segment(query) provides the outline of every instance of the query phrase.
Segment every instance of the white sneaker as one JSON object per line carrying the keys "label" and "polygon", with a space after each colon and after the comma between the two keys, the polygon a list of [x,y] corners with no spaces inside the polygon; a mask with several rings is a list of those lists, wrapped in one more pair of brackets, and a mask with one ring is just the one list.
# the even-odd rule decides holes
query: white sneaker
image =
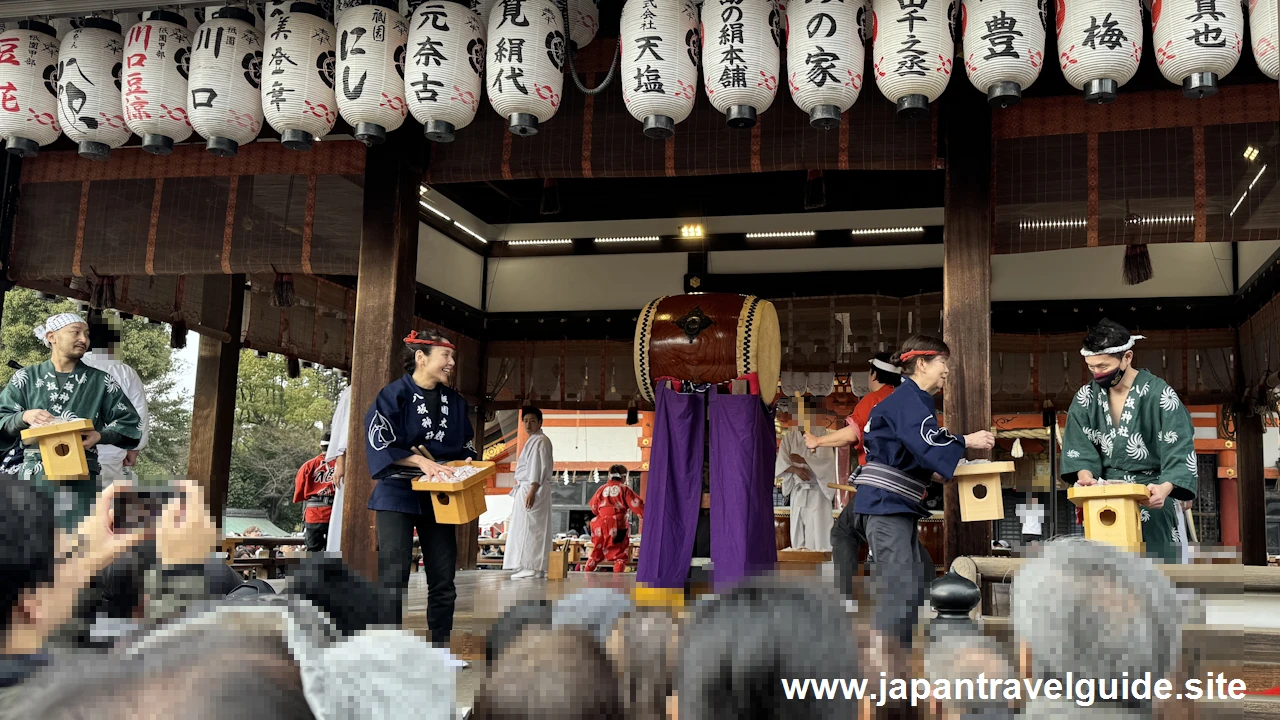
{"label": "white sneaker", "polygon": [[536,577],[540,579],[544,579],[548,576],[546,571],[541,571],[537,572]]}
{"label": "white sneaker", "polygon": [[511,576],[512,579],[527,579],[535,577],[536,572],[532,570],[520,570]]}

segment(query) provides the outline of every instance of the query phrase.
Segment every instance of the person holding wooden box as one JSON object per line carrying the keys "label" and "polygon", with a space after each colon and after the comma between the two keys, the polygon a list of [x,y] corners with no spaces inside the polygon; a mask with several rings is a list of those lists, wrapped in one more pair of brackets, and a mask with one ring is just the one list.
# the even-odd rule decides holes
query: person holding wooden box
{"label": "person holding wooden box", "polygon": [[[58,526],[63,529],[75,528],[89,513],[99,492],[98,476],[101,472],[96,446],[102,443],[129,451],[137,446],[142,436],[141,419],[121,385],[109,374],[89,366],[81,360],[90,348],[89,325],[75,313],[62,313],[52,316],[34,329],[35,336],[50,349],[50,359],[35,365],[17,370],[0,394],[0,443],[12,446],[22,442],[23,431],[46,428],[52,430],[59,424],[80,421],[81,427],[69,427],[68,432],[81,436],[80,447],[55,457],[43,458],[39,444],[24,445],[18,473],[40,489],[55,496]],[[75,465],[79,471],[70,474],[59,468],[64,465]]]}
{"label": "person holding wooden box", "polygon": [[417,529],[428,583],[427,621],[432,641],[446,647],[451,635],[456,597],[455,578],[457,551],[455,526],[437,521],[430,493],[414,491],[411,482],[416,479],[442,483],[452,479],[456,470],[444,464],[450,461],[473,460],[477,457],[467,403],[458,392],[445,385],[455,366],[455,345],[433,331],[413,331],[404,340],[404,366],[407,373],[384,388],[365,416],[366,448],[369,470],[377,482],[366,507],[376,513],[380,581],[392,591],[396,623],[401,622],[412,560],[413,534]]}

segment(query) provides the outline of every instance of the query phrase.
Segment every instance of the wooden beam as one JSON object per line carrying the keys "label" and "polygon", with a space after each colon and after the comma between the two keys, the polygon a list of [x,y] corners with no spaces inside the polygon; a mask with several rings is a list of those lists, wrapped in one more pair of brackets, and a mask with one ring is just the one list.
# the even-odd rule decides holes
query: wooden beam
{"label": "wooden beam", "polygon": [[1237,461],[1236,474],[1238,486],[1239,532],[1243,565],[1268,565],[1266,527],[1265,466],[1263,455],[1264,429],[1260,416],[1253,414],[1239,414],[1235,422],[1237,441]]}
{"label": "wooden beam", "polygon": [[[945,116],[946,166],[943,289],[943,333],[952,353],[943,409],[951,432],[959,434],[989,429],[991,421],[990,365],[991,319],[991,251],[993,219],[991,205],[991,111],[979,95],[958,87],[949,94]],[[957,484],[949,482],[944,487],[944,564],[948,567],[957,556],[990,554],[992,531],[991,522],[961,523]],[[971,452],[970,457],[991,455]]]}
{"label": "wooden beam", "polygon": [[365,165],[363,211],[352,359],[350,435],[354,440],[348,448],[342,553],[345,564],[374,581],[377,577],[375,514],[365,507],[375,484],[368,470],[364,439],[364,415],[383,387],[400,374],[400,341],[412,327],[415,302],[418,237],[418,200],[426,154],[422,133],[409,125],[389,137],[387,144],[369,149]]}
{"label": "wooden beam", "polygon": [[245,275],[237,274],[223,277],[206,276],[204,283],[204,297],[218,302],[205,302],[204,307],[216,307],[225,299],[229,299],[226,319],[202,318],[202,325],[227,328],[231,340],[224,342],[205,335],[199,335],[200,345],[196,368],[187,476],[202,486],[211,515],[220,527],[226,505],[235,418],[235,404],[245,296]]}

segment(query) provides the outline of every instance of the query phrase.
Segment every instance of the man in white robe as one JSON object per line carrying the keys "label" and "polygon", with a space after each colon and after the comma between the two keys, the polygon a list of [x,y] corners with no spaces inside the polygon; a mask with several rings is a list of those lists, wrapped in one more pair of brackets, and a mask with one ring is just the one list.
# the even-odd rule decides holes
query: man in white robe
{"label": "man in white robe", "polygon": [[516,487],[509,494],[514,498],[507,535],[504,557],[503,568],[517,570],[511,578],[520,579],[546,576],[551,545],[550,520],[552,501],[551,483],[553,471],[552,443],[542,432],[542,412],[535,407],[526,407],[522,412],[522,419],[528,436],[520,452],[515,472]]}
{"label": "man in white robe", "polygon": [[[833,503],[834,491],[827,484],[837,482],[837,452],[835,448],[823,447],[811,452],[806,448],[804,432],[794,428],[783,436],[777,455],[775,475],[783,480],[783,493],[789,496],[791,510],[790,521],[791,543],[792,548],[827,552],[832,550],[830,537],[833,524]],[[816,428],[814,434],[820,436],[826,433],[825,428]]]}
{"label": "man in white robe", "polygon": [[332,553],[341,553],[341,531],[343,514],[345,463],[349,425],[350,399],[350,388],[348,385],[340,394],[330,426],[330,439],[325,458],[327,463],[337,459],[332,480],[336,489],[327,539],[326,551]]}
{"label": "man in white robe", "polygon": [[148,440],[149,415],[145,387],[136,370],[119,359],[121,336],[120,322],[113,317],[107,318],[91,318],[90,337],[92,348],[80,359],[84,364],[107,373],[117,382],[137,412],[140,421],[141,437],[136,448],[129,450],[110,445],[98,445],[98,460],[101,467],[100,483],[104,486],[120,480],[137,479],[133,469],[140,451],[146,447]]}

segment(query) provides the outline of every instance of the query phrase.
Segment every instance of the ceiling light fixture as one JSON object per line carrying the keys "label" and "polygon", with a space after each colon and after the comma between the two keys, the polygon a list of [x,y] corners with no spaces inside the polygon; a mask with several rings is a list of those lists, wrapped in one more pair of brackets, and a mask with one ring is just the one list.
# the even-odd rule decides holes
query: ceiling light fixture
{"label": "ceiling light fixture", "polygon": [[660,240],[660,236],[645,236],[641,237],[621,237],[599,238],[593,239],[597,243],[628,243],[651,242],[656,242]]}
{"label": "ceiling light fixture", "polygon": [[700,238],[704,237],[704,229],[702,225],[698,224],[691,225],[684,225],[679,227],[681,237],[686,238]]}
{"label": "ceiling light fixture", "polygon": [[924,233],[924,227],[917,226],[918,227],[879,228],[857,229],[851,230],[851,235],[856,236],[902,234]]}
{"label": "ceiling light fixture", "polygon": [[1249,186],[1239,199],[1229,214],[1229,217],[1233,217],[1235,213],[1239,208],[1248,194],[1253,188],[1266,170],[1268,166],[1264,164]]}
{"label": "ceiling light fixture", "polygon": [[1151,217],[1135,216],[1126,218],[1126,223],[1134,225],[1162,225],[1194,223],[1194,215],[1159,216]]}
{"label": "ceiling light fixture", "polygon": [[1243,155],[1247,160],[1252,161],[1256,159],[1259,154],[1259,150],[1251,145],[1246,147]]}
{"label": "ceiling light fixture", "polygon": [[1086,227],[1087,220],[1080,218],[1063,218],[1061,219],[1039,220],[1023,220],[1019,222],[1019,230],[1040,230],[1057,229],[1080,228]]}
{"label": "ceiling light fixture", "polygon": [[534,246],[557,245],[570,245],[573,241],[570,239],[529,239],[525,240],[516,240],[506,241],[509,246]]}
{"label": "ceiling light fixture", "polygon": [[484,244],[488,244],[488,240],[457,221],[453,221],[455,226],[456,226],[477,240]]}
{"label": "ceiling light fixture", "polygon": [[787,238],[796,237],[812,237],[816,235],[816,231],[784,231],[779,232],[747,233],[745,237],[748,239]]}
{"label": "ceiling light fixture", "polygon": [[447,221],[452,222],[450,217],[426,202],[425,200],[420,200],[420,204],[426,209]]}

